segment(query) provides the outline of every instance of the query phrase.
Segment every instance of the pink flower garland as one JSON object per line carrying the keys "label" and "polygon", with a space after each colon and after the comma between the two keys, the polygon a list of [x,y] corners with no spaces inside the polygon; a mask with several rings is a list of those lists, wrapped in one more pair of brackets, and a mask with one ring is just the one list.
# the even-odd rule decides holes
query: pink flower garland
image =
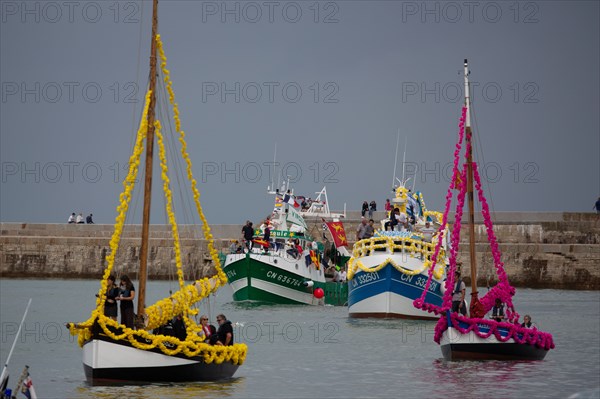
{"label": "pink flower garland", "polygon": [[438,239],[432,259],[432,264],[428,272],[428,279],[421,296],[412,303],[417,308],[425,310],[431,313],[431,311],[438,315],[442,308],[424,302],[432,280],[432,275],[435,268],[443,240],[444,230],[447,224],[448,214],[453,196],[452,189],[458,175],[458,165],[462,143],[464,138],[464,131],[466,118],[467,108],[463,106],[459,123],[459,135],[457,144],[455,145],[453,175],[446,196],[446,204],[441,224],[438,231]]}
{"label": "pink flower garland", "polygon": [[447,273],[447,278],[445,284],[446,289],[444,293],[443,302],[441,310],[444,311],[449,311],[452,306],[452,297],[456,281],[455,280],[456,263],[458,252],[460,245],[460,236],[461,224],[467,187],[466,179],[467,177],[467,168],[465,163],[461,177],[460,190],[457,199],[456,211],[451,240],[451,244],[449,264],[449,269]]}
{"label": "pink flower garland", "polygon": [[493,228],[491,217],[488,205],[482,189],[481,180],[478,170],[477,164],[473,162],[473,169],[478,197],[482,207],[482,213],[491,249],[495,267],[499,283],[483,297],[481,298],[481,302],[486,312],[490,310],[494,305],[496,298],[498,298],[507,305],[507,309],[506,313],[509,321],[517,323],[520,315],[515,311],[512,301],[512,297],[515,293],[515,289],[510,284],[501,260],[501,255]]}
{"label": "pink flower garland", "polygon": [[[451,313],[452,326],[462,334],[466,334],[472,331],[479,337],[483,339],[488,339],[492,334],[500,342],[506,342],[513,338],[515,343],[534,345],[547,350],[555,348],[552,335],[548,333],[540,331],[535,328],[527,328],[508,322],[496,322],[496,320],[476,318],[467,318],[457,313]],[[434,340],[439,344],[443,333],[447,328],[447,321],[445,317],[441,317],[437,324],[435,330]],[[479,325],[486,325],[490,330],[486,333],[480,331]],[[462,328],[458,322],[467,323],[468,327]],[[506,335],[501,335],[501,328],[508,332]]]}

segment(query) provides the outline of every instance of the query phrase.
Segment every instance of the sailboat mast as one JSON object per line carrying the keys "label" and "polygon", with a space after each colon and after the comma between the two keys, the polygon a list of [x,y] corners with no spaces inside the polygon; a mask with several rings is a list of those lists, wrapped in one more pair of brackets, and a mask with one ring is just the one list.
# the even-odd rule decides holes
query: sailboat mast
{"label": "sailboat mast", "polygon": [[472,133],[470,115],[470,105],[469,82],[468,76],[469,74],[467,58],[464,61],[464,83],[466,115],[467,167],[467,190],[469,214],[468,228],[469,230],[469,245],[471,268],[471,289],[473,298],[477,298],[477,270],[476,253],[475,240],[474,217],[474,197],[473,182],[472,147]]}
{"label": "sailboat mast", "polygon": [[138,322],[140,322],[145,312],[145,298],[147,274],[147,265],[149,241],[149,233],[152,185],[153,159],[154,135],[154,129],[156,93],[156,41],[158,18],[157,14],[158,8],[158,0],[153,0],[153,7],[152,30],[150,60],[150,84],[149,89],[151,93],[147,119],[146,155],[145,164],[145,174],[144,197],[142,228],[142,238],[140,252],[139,279],[138,304],[137,310]]}

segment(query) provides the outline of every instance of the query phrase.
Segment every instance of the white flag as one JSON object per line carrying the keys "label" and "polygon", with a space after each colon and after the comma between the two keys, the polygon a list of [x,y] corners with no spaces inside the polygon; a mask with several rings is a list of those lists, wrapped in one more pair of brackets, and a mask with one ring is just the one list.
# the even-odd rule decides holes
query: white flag
{"label": "white flag", "polygon": [[298,211],[297,211],[291,207],[289,207],[288,210],[287,221],[294,224],[301,226],[305,229],[307,229],[307,226],[303,218]]}

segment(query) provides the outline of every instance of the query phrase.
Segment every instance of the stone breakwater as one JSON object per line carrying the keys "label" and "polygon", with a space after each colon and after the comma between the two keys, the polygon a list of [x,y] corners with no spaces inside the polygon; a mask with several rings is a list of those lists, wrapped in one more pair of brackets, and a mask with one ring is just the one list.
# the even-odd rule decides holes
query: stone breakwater
{"label": "stone breakwater", "polygon": [[[534,213],[496,212],[494,216],[494,229],[511,284],[524,287],[593,290],[600,290],[600,215],[588,213]],[[0,223],[0,273],[1,277],[36,278],[98,278],[102,275],[110,249],[109,242],[112,232],[112,225],[79,225],[57,224]],[[212,274],[214,269],[201,230],[198,226],[180,226],[180,232],[185,278],[189,280]],[[172,235],[168,225],[152,225],[151,232],[148,275],[155,279],[176,278]],[[126,273],[135,278],[139,256],[141,226],[128,226],[123,233],[115,264],[114,274]],[[477,261],[480,266],[478,281],[479,286],[493,285],[496,280],[485,226],[476,218]],[[231,239],[240,238],[241,225],[212,225],[217,249],[227,251]],[[349,242],[353,243],[357,226],[360,222],[360,212],[349,212],[344,222]],[[464,244],[468,237],[467,230],[463,227],[459,259],[466,267],[469,263],[469,253]],[[321,238],[322,226],[320,218],[306,221],[313,236]],[[376,212],[373,218],[377,221],[383,218],[383,212]]]}

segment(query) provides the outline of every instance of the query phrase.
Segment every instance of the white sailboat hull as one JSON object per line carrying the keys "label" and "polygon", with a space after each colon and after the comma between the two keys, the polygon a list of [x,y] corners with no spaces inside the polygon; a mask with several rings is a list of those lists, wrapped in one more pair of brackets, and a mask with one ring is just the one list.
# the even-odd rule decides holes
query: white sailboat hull
{"label": "white sailboat hull", "polygon": [[183,356],[169,356],[159,351],[141,350],[119,341],[113,341],[106,337],[101,339],[93,339],[85,343],[83,347],[83,364],[86,377],[91,384],[120,383],[175,382],[200,381],[209,381],[220,380],[232,377],[238,367],[230,362],[219,364],[206,364],[201,356],[190,358]]}
{"label": "white sailboat hull", "polygon": [[515,342],[512,338],[504,342],[497,339],[494,334],[486,338],[481,338],[473,331],[463,334],[454,328],[450,327],[443,334],[440,340],[440,345],[443,355],[446,360],[542,360],[546,355],[548,350],[537,346]]}

